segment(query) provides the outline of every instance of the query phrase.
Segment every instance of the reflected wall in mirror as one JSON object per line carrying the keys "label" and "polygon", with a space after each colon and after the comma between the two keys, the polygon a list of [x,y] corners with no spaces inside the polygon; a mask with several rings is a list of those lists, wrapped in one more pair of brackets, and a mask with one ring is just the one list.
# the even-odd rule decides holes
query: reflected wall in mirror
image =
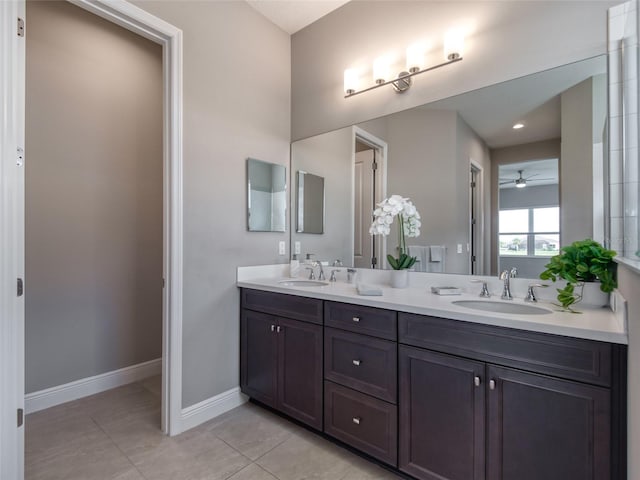
{"label": "reflected wall in mirror", "polygon": [[304,171],[297,171],[297,185],[296,228],[296,233],[305,233],[320,234],[324,233],[324,178]]}
{"label": "reflected wall in mirror", "polygon": [[[341,225],[340,229],[326,229],[322,244],[313,245],[312,250],[320,260],[342,259],[345,264],[387,268],[384,252],[396,253],[397,236],[394,230],[376,246],[370,236],[357,235],[357,219],[368,228],[374,204],[393,194],[411,198],[422,216],[421,236],[407,240],[409,245],[440,252],[426,271],[467,274],[496,274],[503,265],[499,263],[498,199],[500,166],[555,158],[559,165],[559,227],[560,245],[590,237],[597,239],[604,234],[593,229],[604,222],[595,219],[594,198],[602,198],[604,182],[600,177],[594,178],[593,171],[602,171],[606,156],[602,146],[606,143],[606,56],[601,56],[502,83],[296,142],[292,146],[292,169],[328,169],[337,182],[326,182],[326,220]],[[359,152],[371,150],[378,160],[374,180],[365,180],[359,172]],[[543,267],[522,268],[527,277],[536,277]],[[373,146],[362,141],[361,132],[374,139]],[[363,251],[370,251],[374,260],[363,258]],[[522,123],[525,128],[513,129],[515,123]],[[292,233],[292,241],[301,240]]]}
{"label": "reflected wall in mirror", "polygon": [[559,254],[560,238],[560,220],[558,158],[553,158],[517,163],[498,165],[499,182],[498,243],[498,271],[515,268],[520,276],[529,278],[537,276],[543,270],[550,257]]}
{"label": "reflected wall in mirror", "polygon": [[286,232],[286,167],[281,165],[250,158],[247,158],[247,200],[248,204],[247,215],[248,231],[273,232]]}

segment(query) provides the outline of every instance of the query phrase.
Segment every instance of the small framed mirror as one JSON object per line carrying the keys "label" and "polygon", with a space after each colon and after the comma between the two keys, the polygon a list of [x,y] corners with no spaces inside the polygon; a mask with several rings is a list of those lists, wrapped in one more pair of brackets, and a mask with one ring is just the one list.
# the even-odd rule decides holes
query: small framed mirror
{"label": "small framed mirror", "polygon": [[324,233],[324,177],[316,175],[303,171],[297,171],[297,213],[296,232],[301,233],[305,233],[320,234]]}
{"label": "small framed mirror", "polygon": [[248,196],[247,225],[249,231],[268,232],[286,232],[286,166],[280,165],[251,158],[247,158],[247,192]]}

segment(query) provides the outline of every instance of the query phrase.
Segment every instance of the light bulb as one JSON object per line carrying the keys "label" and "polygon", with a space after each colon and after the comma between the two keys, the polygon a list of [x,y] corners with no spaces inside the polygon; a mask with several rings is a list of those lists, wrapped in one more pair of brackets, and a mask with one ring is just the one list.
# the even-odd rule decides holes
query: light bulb
{"label": "light bulb", "polygon": [[444,38],[444,55],[445,59],[449,61],[457,59],[463,57],[464,41],[464,36],[460,31],[456,30],[452,30],[447,32]]}
{"label": "light bulb", "polygon": [[350,95],[354,93],[357,89],[358,83],[358,75],[356,69],[346,69],[344,72],[344,90],[346,95]]}
{"label": "light bulb", "polygon": [[373,79],[376,84],[381,84],[386,82],[389,78],[389,60],[385,57],[379,57],[374,60],[373,67]]}
{"label": "light bulb", "polygon": [[425,65],[424,61],[425,59],[424,47],[420,44],[412,44],[407,48],[406,53],[406,64],[407,70],[411,73],[415,73],[423,69]]}

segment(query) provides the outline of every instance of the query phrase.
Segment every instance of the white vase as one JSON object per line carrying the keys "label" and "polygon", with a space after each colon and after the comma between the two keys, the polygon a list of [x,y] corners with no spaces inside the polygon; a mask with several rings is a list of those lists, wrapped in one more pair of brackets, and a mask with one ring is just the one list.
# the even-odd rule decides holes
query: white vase
{"label": "white vase", "polygon": [[407,288],[409,281],[409,272],[406,268],[401,270],[390,270],[391,276],[391,286],[394,288]]}
{"label": "white vase", "polygon": [[[610,294],[602,291],[600,288],[600,282],[585,282],[582,291],[582,298],[580,302],[582,305],[586,305],[594,307],[603,307],[609,305],[609,298]],[[576,292],[579,292],[579,287],[576,285]]]}

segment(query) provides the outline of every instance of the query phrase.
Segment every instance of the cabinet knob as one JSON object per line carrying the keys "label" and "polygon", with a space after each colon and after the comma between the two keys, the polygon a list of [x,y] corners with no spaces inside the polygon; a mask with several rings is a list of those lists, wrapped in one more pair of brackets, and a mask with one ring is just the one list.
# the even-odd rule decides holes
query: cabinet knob
{"label": "cabinet knob", "polygon": [[353,421],[354,424],[359,425],[361,420],[360,417],[353,417],[352,421]]}
{"label": "cabinet knob", "polygon": [[270,328],[272,333],[273,332],[275,331],[275,325],[272,324]]}
{"label": "cabinet knob", "polygon": [[353,322],[360,322],[360,318],[356,316],[355,316],[352,318]]}
{"label": "cabinet knob", "polygon": [[358,366],[360,366],[361,362],[360,360],[355,359],[353,360],[352,361],[353,365]]}
{"label": "cabinet knob", "polygon": [[481,380],[480,376],[475,376],[474,379],[474,384],[477,388],[478,387],[481,385]]}
{"label": "cabinet knob", "polygon": [[280,333],[281,331],[281,327],[279,324],[276,328],[276,333]]}
{"label": "cabinet knob", "polygon": [[496,384],[495,380],[491,379],[493,380],[490,380],[489,385],[490,390],[494,390],[496,386]]}

